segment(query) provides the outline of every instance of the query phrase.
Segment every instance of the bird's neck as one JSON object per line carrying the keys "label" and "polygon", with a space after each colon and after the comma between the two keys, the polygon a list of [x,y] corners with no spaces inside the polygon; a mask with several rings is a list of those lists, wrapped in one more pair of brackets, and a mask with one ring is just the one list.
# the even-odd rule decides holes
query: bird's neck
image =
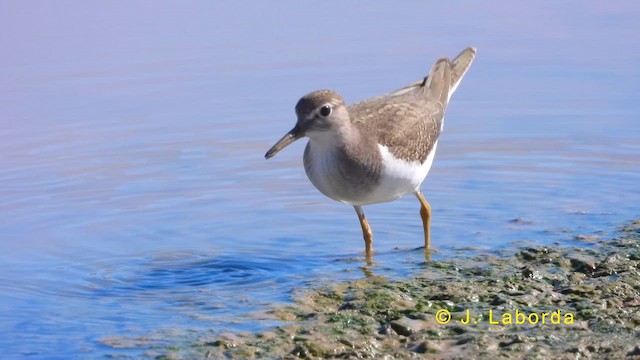
{"label": "bird's neck", "polygon": [[311,143],[314,148],[319,150],[321,149],[329,151],[334,151],[338,149],[343,149],[350,144],[354,144],[359,142],[361,138],[361,135],[359,130],[349,123],[328,129],[330,130],[319,131],[308,134]]}

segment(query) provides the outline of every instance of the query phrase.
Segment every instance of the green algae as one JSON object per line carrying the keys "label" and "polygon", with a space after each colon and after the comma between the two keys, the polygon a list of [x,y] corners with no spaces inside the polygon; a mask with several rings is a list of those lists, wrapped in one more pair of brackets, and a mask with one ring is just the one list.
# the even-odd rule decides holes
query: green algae
{"label": "green algae", "polygon": [[[425,355],[437,358],[471,359],[492,358],[515,359],[640,358],[640,288],[640,220],[623,227],[615,239],[599,240],[585,248],[557,246],[527,247],[506,256],[473,256],[463,259],[426,263],[422,272],[408,279],[396,281],[374,276],[307,291],[297,297],[293,305],[281,307],[270,312],[273,317],[286,323],[267,332],[217,335],[196,341],[191,348],[175,349],[159,356],[178,356],[184,358],[286,358],[416,358]],[[440,324],[435,317],[438,311],[449,313],[451,321]]]}

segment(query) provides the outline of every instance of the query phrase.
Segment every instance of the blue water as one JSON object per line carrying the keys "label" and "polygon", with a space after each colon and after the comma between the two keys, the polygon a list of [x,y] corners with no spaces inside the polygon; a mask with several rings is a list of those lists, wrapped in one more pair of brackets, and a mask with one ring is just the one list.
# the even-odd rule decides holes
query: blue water
{"label": "blue water", "polygon": [[[323,87],[338,90],[349,103],[394,90],[423,76],[438,56],[454,56],[466,46],[477,46],[479,56],[451,101],[434,166],[422,188],[434,209],[432,231],[437,260],[473,251],[498,251],[524,243],[588,245],[573,240],[576,235],[609,236],[619,225],[640,215],[640,84],[639,5],[634,3],[583,2],[579,4],[488,2],[477,3],[418,4],[270,3],[162,3],[8,2],[0,3],[0,347],[6,358],[88,358],[110,355],[139,356],[149,349],[175,345],[181,334],[261,329],[274,323],[255,314],[292,299],[292,293],[325,283],[377,274],[392,277],[408,276],[422,266],[422,227],[415,198],[364,208],[375,233],[375,265],[364,264],[361,234],[353,208],[326,199],[309,184],[301,164],[303,140],[265,162],[263,153],[295,123],[293,108],[300,95]],[[111,348],[105,338],[146,336],[142,345]]]}

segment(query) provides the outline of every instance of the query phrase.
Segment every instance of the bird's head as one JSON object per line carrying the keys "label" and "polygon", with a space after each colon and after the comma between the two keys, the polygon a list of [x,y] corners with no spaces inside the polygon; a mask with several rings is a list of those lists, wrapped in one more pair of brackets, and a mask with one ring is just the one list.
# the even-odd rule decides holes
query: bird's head
{"label": "bird's head", "polygon": [[304,136],[314,139],[320,140],[324,138],[335,136],[334,132],[350,121],[347,108],[341,96],[336,92],[329,90],[318,90],[310,93],[302,97],[296,105],[295,109],[297,117],[297,121],[294,127],[286,134],[264,155],[268,159],[274,156],[285,147]]}

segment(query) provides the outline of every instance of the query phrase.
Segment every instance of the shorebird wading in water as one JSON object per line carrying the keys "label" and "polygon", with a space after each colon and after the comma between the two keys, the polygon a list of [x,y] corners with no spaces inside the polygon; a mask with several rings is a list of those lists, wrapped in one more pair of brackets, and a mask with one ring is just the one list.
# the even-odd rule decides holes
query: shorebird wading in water
{"label": "shorebird wading in water", "polygon": [[420,187],[431,167],[444,121],[445,110],[452,94],[471,65],[477,51],[473,48],[466,48],[451,62],[447,57],[437,60],[426,77],[387,95],[372,98],[347,106],[339,93],[329,90],[322,90],[311,92],[300,99],[295,108],[297,119],[296,125],[265,154],[268,160],[289,144],[305,136],[309,138],[303,157],[306,174],[313,185],[327,197],[353,206],[359,219],[363,234],[367,256],[371,256],[373,234],[362,209],[363,205],[397,200],[407,194],[413,193],[421,203],[420,214],[423,222],[425,250],[430,249],[430,230],[431,208],[422,193]]}

